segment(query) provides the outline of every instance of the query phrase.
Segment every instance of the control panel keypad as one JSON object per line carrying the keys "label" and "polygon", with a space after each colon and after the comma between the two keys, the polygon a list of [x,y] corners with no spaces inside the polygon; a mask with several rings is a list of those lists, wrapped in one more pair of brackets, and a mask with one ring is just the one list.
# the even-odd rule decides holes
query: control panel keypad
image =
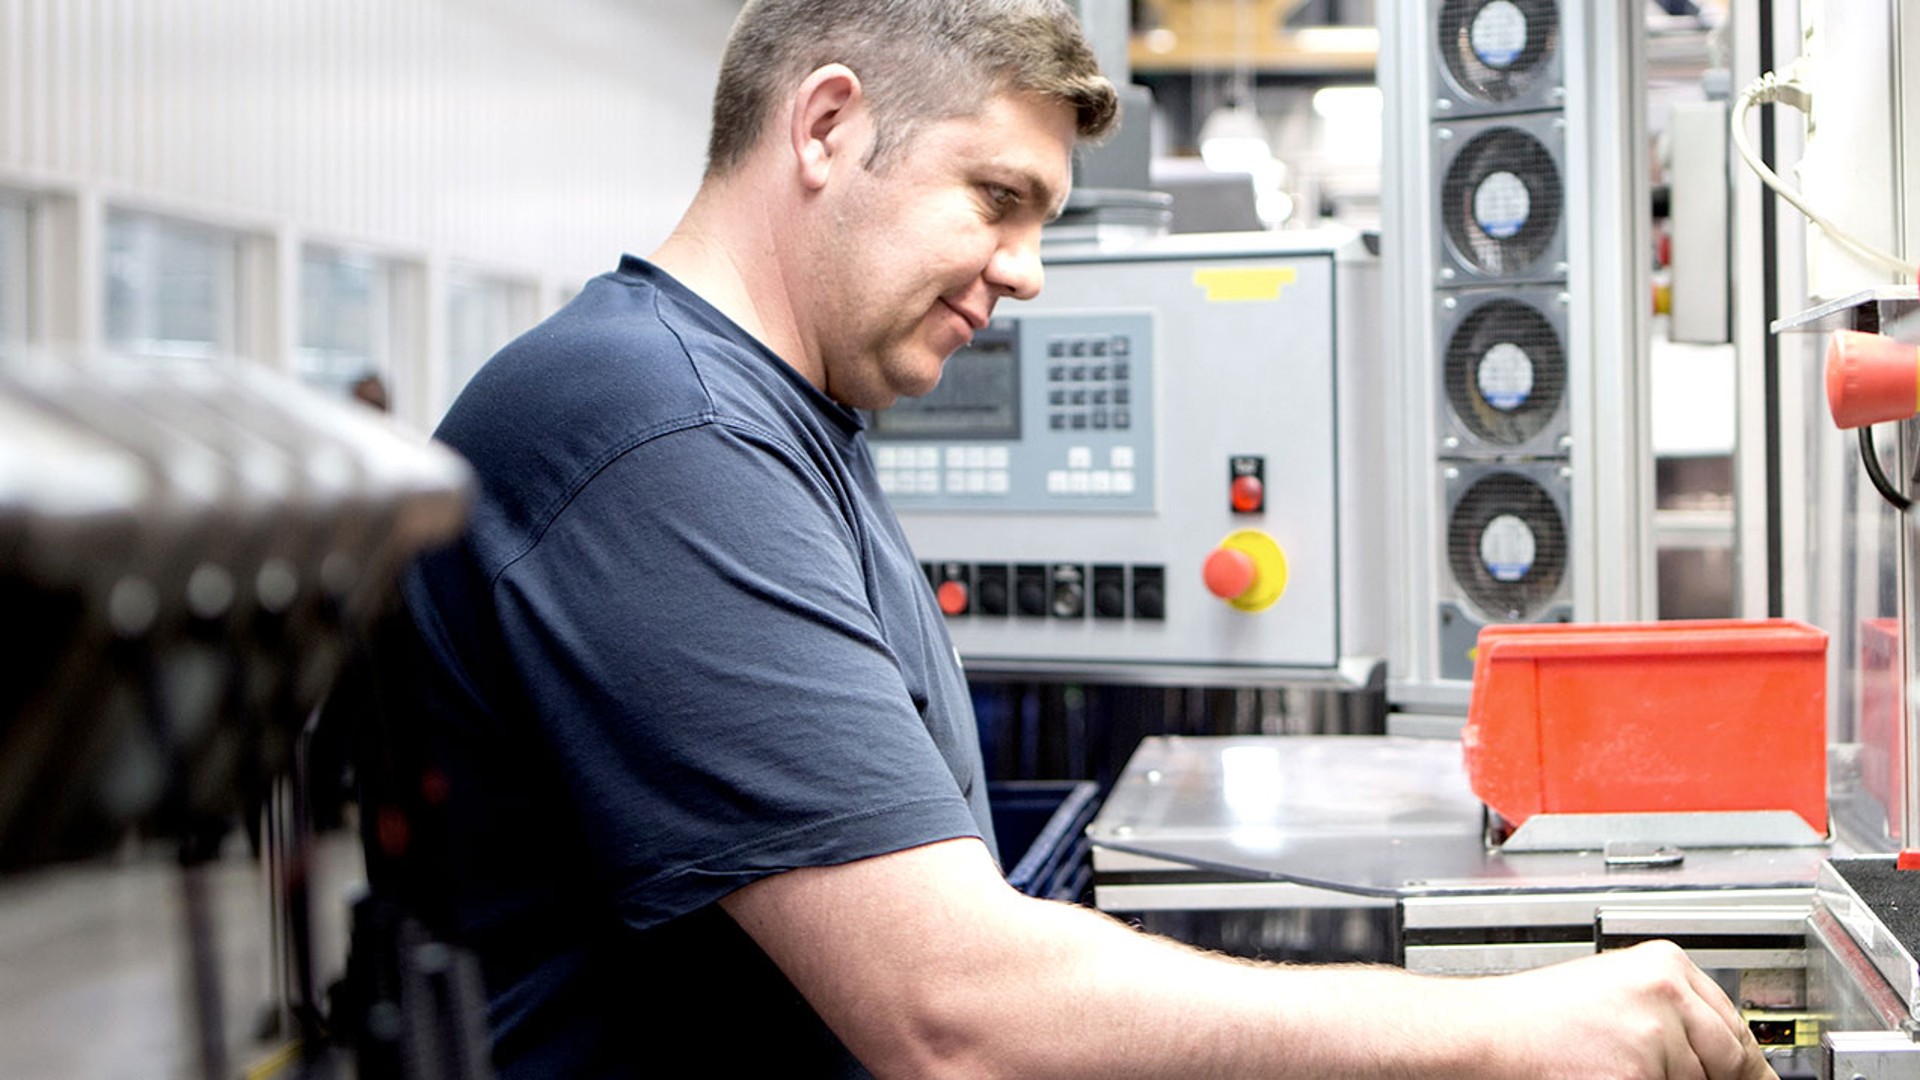
{"label": "control panel keypad", "polygon": [[889,424],[877,413],[869,437],[879,486],[902,511],[943,510],[988,514],[1017,510],[1076,513],[1152,511],[1156,504],[1152,313],[1111,312],[1094,315],[1027,315],[994,325],[1017,352],[1018,369],[1009,371],[1004,360],[957,353],[943,379],[960,388],[934,412],[907,412],[903,421]]}
{"label": "control panel keypad", "polygon": [[1092,430],[1129,430],[1132,419],[1127,409],[1114,407],[1126,404],[1130,399],[1131,364],[1109,358],[1130,356],[1130,338],[1121,334],[1057,336],[1048,342],[1048,357],[1064,357],[1073,362],[1084,358],[1091,362],[1049,363],[1047,370],[1049,382],[1049,429],[1057,431]]}

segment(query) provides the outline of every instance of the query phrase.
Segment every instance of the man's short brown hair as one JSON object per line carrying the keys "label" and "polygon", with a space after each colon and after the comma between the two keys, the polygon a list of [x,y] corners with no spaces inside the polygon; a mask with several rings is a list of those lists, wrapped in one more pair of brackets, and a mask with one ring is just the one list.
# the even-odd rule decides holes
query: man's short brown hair
{"label": "man's short brown hair", "polygon": [[760,137],[776,104],[810,73],[830,63],[843,63],[860,77],[876,127],[876,142],[867,164],[879,168],[922,124],[974,114],[993,96],[1010,91],[1032,93],[1073,107],[1081,138],[1098,138],[1112,127],[1118,114],[1117,92],[1103,75],[1066,0],[748,0],[734,27],[722,62],[708,152],[708,175],[723,176],[740,164]]}

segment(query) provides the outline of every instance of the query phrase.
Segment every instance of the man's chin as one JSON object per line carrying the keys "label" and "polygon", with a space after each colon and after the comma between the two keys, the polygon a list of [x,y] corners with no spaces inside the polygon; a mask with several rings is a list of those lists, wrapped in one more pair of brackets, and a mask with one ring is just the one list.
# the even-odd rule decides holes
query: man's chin
{"label": "man's chin", "polygon": [[946,358],[928,355],[909,364],[894,364],[875,372],[878,377],[857,388],[835,387],[830,395],[842,404],[855,408],[876,411],[891,407],[901,398],[921,398],[938,388]]}
{"label": "man's chin", "polygon": [[917,366],[915,370],[897,372],[888,389],[892,391],[895,398],[921,398],[934,391],[939,386],[947,357],[942,357],[930,366],[930,370],[924,370]]}

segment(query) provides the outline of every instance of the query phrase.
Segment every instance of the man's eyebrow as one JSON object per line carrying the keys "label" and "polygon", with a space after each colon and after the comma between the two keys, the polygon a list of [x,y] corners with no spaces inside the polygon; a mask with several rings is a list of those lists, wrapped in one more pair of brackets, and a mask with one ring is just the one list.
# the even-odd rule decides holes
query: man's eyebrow
{"label": "man's eyebrow", "polygon": [[1033,204],[1046,208],[1046,222],[1056,221],[1063,214],[1066,195],[1065,191],[1055,192],[1051,184],[1032,171],[1022,169],[1015,171]]}

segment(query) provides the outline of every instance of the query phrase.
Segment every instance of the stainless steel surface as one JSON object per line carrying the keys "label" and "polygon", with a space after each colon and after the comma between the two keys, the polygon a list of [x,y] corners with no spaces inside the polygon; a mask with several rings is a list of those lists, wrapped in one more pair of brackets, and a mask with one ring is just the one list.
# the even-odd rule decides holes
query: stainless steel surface
{"label": "stainless steel surface", "polygon": [[1912,286],[1884,285],[1820,304],[1799,313],[1775,320],[1770,327],[1773,333],[1796,332],[1822,332],[1834,329],[1857,329],[1858,309],[1874,304],[1880,308],[1879,317],[1885,318],[1911,310],[1920,300]]}
{"label": "stainless steel surface", "polygon": [[1471,976],[1522,971],[1577,959],[1594,954],[1592,943],[1573,942],[1493,944],[1405,947],[1403,966],[1413,972],[1438,975]]}
{"label": "stainless steel surface", "polygon": [[1828,1025],[1836,1030],[1896,1029],[1908,1020],[1908,1008],[1843,926],[1828,911],[1817,906],[1809,920],[1807,1002],[1810,1009],[1829,1018]]}
{"label": "stainless steel surface", "polygon": [[1411,970],[1451,974],[1488,974],[1517,971],[1658,937],[1677,941],[1700,966],[1711,970],[1792,971],[1805,967],[1804,928],[1811,904],[1812,889],[1716,889],[1669,891],[1587,891],[1406,897],[1400,902],[1403,963]]}
{"label": "stainless steel surface", "polygon": [[998,658],[968,662],[968,677],[984,681],[1083,682],[1125,686],[1200,686],[1230,688],[1270,688],[1280,684],[1292,688],[1350,691],[1374,687],[1382,676],[1384,661],[1376,657],[1347,657],[1328,667],[1270,667],[1157,663],[1146,665],[1137,660],[1034,660]]}
{"label": "stainless steel surface", "polygon": [[1903,342],[1920,343],[1920,311],[1895,320],[1884,329],[1887,334]]}
{"label": "stainless steel surface", "polygon": [[1897,1031],[1873,1032],[1841,1032],[1827,1031],[1822,1038],[1824,1063],[1823,1075],[1839,1080],[1920,1080],[1920,1046],[1907,1034]]}
{"label": "stainless steel surface", "polygon": [[1448,740],[1457,743],[1465,720],[1464,715],[1408,711],[1397,711],[1389,714],[1387,720],[1387,734],[1412,737]]}
{"label": "stainless steel surface", "polygon": [[[1746,811],[1719,813],[1629,813],[1539,814],[1517,827],[1501,846],[1505,852],[1590,850],[1616,844],[1647,843],[1687,848],[1787,847],[1825,845],[1825,837],[1813,831],[1803,818],[1790,811]],[[1623,865],[1631,860],[1618,858],[1613,865]]]}
{"label": "stainless steel surface", "polygon": [[1603,907],[1597,913],[1603,935],[1648,936],[1664,934],[1679,935],[1769,935],[1783,937],[1799,937],[1805,933],[1809,909],[1806,896],[1801,896],[1800,902],[1786,905],[1692,908],[1667,908],[1654,911]]}
{"label": "stainless steel surface", "polygon": [[1261,737],[1199,738],[1170,736],[1144,739],[1089,832],[1096,845],[1177,862],[1229,878],[1290,881],[1364,895],[1410,897],[1453,895],[1498,896],[1527,893],[1810,888],[1828,855],[1826,848],[1694,849],[1679,867],[1664,869],[1608,869],[1600,852],[1504,853],[1483,843],[1481,806],[1469,788],[1457,743],[1397,737]]}
{"label": "stainless steel surface", "polygon": [[[1696,964],[1707,970],[1780,973],[1807,968],[1807,925],[1811,909],[1811,894],[1802,894],[1795,903],[1779,906],[1728,904],[1707,907],[1647,909],[1632,905],[1623,907],[1601,906],[1595,919],[1600,947],[1613,948],[1652,939],[1669,939],[1681,945]],[[1737,893],[1721,893],[1721,898],[1741,895]]]}
{"label": "stainless steel surface", "polygon": [[1816,886],[1816,902],[1841,925],[1884,979],[1890,990],[1902,1004],[1910,1018],[1920,1014],[1920,969],[1913,956],[1887,929],[1849,883],[1831,865],[1821,867]]}
{"label": "stainless steel surface", "polygon": [[1552,894],[1431,896],[1411,898],[1403,904],[1402,923],[1406,929],[1559,925],[1575,925],[1594,922],[1604,909],[1617,919],[1640,915],[1647,925],[1661,923],[1670,911],[1689,916],[1707,908],[1725,912],[1732,905],[1773,916],[1784,909],[1797,910],[1804,919],[1812,894],[1811,889],[1713,890],[1682,890],[1667,892]]}
{"label": "stainless steel surface", "polygon": [[1263,881],[1218,881],[1214,882],[1140,883],[1095,886],[1095,904],[1100,910],[1110,912],[1246,910],[1392,907],[1391,898],[1362,896],[1285,882]]}

